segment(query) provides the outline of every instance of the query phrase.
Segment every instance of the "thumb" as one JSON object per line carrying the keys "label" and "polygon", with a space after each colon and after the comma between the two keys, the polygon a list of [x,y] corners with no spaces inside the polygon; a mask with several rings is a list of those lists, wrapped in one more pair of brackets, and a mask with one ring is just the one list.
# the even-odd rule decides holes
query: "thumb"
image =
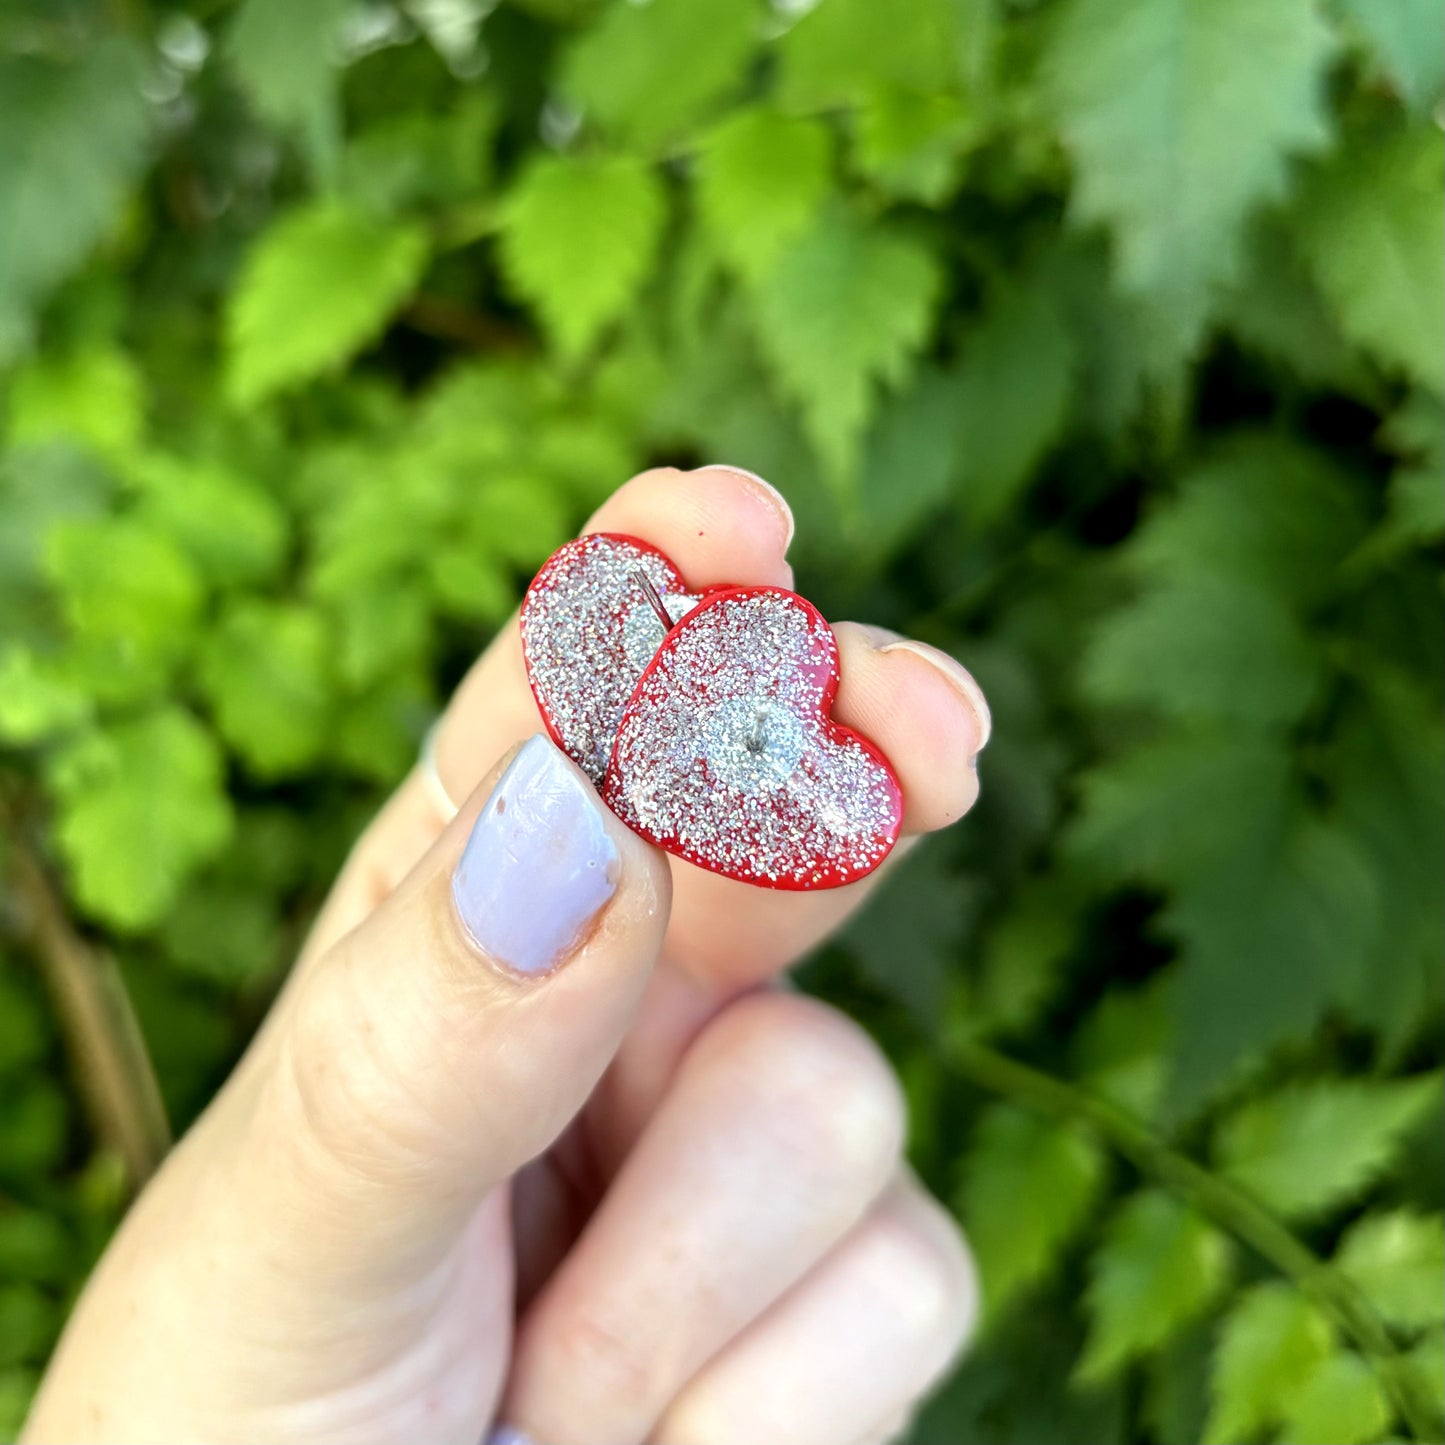
{"label": "thumb", "polygon": [[444,1250],[487,1193],[548,1147],[583,1105],[619,1045],[640,1000],[665,933],[670,901],[667,861],[611,815],[585,777],[552,743],[539,734],[494,769],[403,883],[363,924],[336,944],[305,977],[273,1039],[272,1066],[261,1074],[253,1120],[270,1185],[283,1179],[289,1217],[324,1225],[336,1247],[353,1259]]}

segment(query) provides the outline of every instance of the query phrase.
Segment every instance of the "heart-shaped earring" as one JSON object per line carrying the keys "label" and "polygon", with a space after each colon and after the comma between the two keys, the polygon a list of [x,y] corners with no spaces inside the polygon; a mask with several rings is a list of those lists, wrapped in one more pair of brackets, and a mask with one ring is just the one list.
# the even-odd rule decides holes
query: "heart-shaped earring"
{"label": "heart-shaped earring", "polygon": [[674,623],[699,601],[670,560],[656,548],[631,536],[601,533],[584,536],[563,546],[544,564],[527,591],[520,611],[520,630],[528,679],[545,724],[554,740],[599,784],[602,780],[623,710],[667,631],[640,579],[650,586]]}
{"label": "heart-shaped earring", "polygon": [[625,823],[660,847],[701,867],[761,886],[793,890],[833,887],[853,881],[876,869],[894,846],[901,826],[902,796],[898,780],[881,752],[867,738],[833,721],[829,713],[841,676],[833,631],[811,602],[783,588],[724,588],[708,595],[667,634],[639,680],[622,716],[602,786],[602,796]]}

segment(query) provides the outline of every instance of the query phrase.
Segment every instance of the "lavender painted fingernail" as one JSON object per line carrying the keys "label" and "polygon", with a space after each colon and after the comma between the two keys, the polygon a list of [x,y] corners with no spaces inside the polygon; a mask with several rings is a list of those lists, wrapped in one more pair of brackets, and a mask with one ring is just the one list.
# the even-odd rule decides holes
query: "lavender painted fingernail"
{"label": "lavender painted fingernail", "polygon": [[509,1426],[502,1425],[493,1428],[487,1437],[486,1445],[534,1445],[533,1439],[524,1432]]}
{"label": "lavender painted fingernail", "polygon": [[616,890],[620,866],[619,852],[608,833],[598,796],[549,740],[538,734],[525,743],[496,785],[472,831],[453,876],[452,889],[458,913],[467,935],[492,961],[523,975],[540,975],[560,964]]}

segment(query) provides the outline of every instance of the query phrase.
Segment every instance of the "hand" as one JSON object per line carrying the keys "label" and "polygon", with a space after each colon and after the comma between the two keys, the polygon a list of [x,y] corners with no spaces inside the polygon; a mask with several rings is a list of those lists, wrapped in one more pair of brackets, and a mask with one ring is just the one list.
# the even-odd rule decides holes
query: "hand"
{"label": "hand", "polygon": [[[762,984],[839,924],[865,897],[872,880],[817,894],[768,893],[671,861],[624,828],[538,727],[513,621],[465,679],[437,732],[437,772],[448,797],[466,799],[453,819],[423,769],[406,780],[356,846],[283,993],[235,1073],[131,1211],[84,1292],[45,1378],[26,1440],[458,1440],[474,1445],[498,1420],[550,1445],[638,1442],[860,1442],[888,1436],[957,1351],[975,1310],[971,1268],[953,1224],[901,1165],[904,1113],[896,1078],[870,1039],[832,1008]],[[988,713],[971,679],[948,658],[873,629],[838,625],[844,679],[834,712],[880,744],[903,781],[907,834],[951,823],[972,805]],[[694,583],[792,583],[784,556],[792,524],[777,494],[742,473],[645,472],[608,500],[588,528],[638,534],[668,552]]]}

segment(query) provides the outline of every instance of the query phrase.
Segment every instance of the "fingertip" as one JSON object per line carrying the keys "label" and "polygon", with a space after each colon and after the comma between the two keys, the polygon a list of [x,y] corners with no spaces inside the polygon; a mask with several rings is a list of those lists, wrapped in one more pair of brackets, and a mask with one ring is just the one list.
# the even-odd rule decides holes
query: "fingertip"
{"label": "fingertip", "polygon": [[791,512],[776,489],[749,473],[728,467],[711,466],[689,471],[661,467],[641,473],[623,485],[587,522],[584,532],[609,531],[635,536],[663,550],[693,587],[704,588],[726,584],[792,586],[793,574],[785,556],[792,534]]}
{"label": "fingertip", "polygon": [[963,687],[960,664],[934,649],[880,629],[842,622],[833,628],[839,644],[842,678],[833,712],[839,721],[872,739],[890,760],[903,787],[905,803],[904,833],[928,832],[950,825],[969,811],[978,795],[977,756],[988,736],[986,705],[971,676]]}

